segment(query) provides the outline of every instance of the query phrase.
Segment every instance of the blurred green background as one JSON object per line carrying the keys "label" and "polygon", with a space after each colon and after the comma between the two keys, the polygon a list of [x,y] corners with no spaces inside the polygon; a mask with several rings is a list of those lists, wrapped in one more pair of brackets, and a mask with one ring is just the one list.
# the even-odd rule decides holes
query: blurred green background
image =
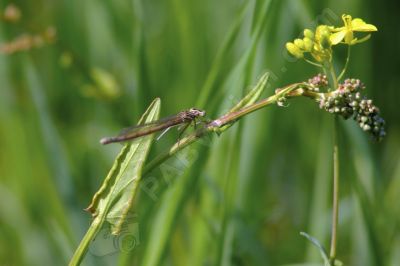
{"label": "blurred green background", "polygon": [[[66,265],[90,223],[90,215],[84,211],[106,175],[122,145],[101,146],[98,141],[101,137],[118,132],[120,128],[134,124],[155,97],[160,97],[162,102],[161,117],[195,106],[207,110],[209,117],[215,118],[237,102],[265,71],[271,71],[271,83],[264,96],[272,94],[275,88],[312,77],[318,70],[302,61],[296,62],[284,51],[284,44],[298,36],[305,27],[312,28],[318,23],[342,24],[341,13],[351,14],[379,27],[370,40],[353,48],[348,76],[359,78],[367,85],[366,94],[374,99],[387,123],[387,137],[380,143],[374,143],[351,121],[340,122],[341,168],[338,258],[347,265],[400,265],[400,119],[397,100],[400,96],[398,6],[397,1],[354,0],[350,1],[286,1],[170,0],[160,1],[118,0],[110,1],[88,0],[84,1],[18,0],[10,10],[10,1],[1,1],[0,50],[0,265]],[[190,147],[165,163],[145,179],[133,210],[134,214],[128,225],[136,243],[124,249],[120,238],[100,234],[96,240],[100,247],[89,251],[82,265],[321,265],[321,258],[316,248],[298,233],[304,231],[315,237],[328,249],[330,241],[332,116],[307,99],[294,99],[287,108],[272,106],[250,115],[219,137],[214,136]],[[178,137],[177,131],[171,131],[153,146],[149,159],[167,149]],[[338,69],[344,64],[345,50],[339,49],[336,62]]]}

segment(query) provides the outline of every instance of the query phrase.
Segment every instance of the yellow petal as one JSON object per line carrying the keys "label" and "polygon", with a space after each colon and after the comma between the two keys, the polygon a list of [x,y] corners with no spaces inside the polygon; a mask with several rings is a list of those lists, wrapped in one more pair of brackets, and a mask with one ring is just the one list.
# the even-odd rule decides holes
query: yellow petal
{"label": "yellow petal", "polygon": [[349,15],[342,15],[342,19],[344,23],[345,27],[349,27],[351,25],[352,17]]}
{"label": "yellow petal", "polygon": [[314,37],[314,32],[310,31],[312,30],[306,29],[304,31],[304,36],[310,39],[313,39]]}
{"label": "yellow petal", "polygon": [[373,31],[377,31],[377,29],[374,25],[365,23],[362,19],[357,18],[353,20],[352,20],[351,24],[352,28],[353,31],[368,32]]}
{"label": "yellow petal", "polygon": [[368,35],[360,39],[355,38],[351,41],[350,45],[353,45],[367,41],[371,36],[371,34],[368,34]]}
{"label": "yellow petal", "polygon": [[303,40],[304,46],[304,50],[308,52],[310,52],[311,51],[313,46],[313,42],[310,38],[306,37],[304,37]]}
{"label": "yellow petal", "polygon": [[294,42],[295,45],[300,49],[304,50],[304,44],[303,40],[299,39],[295,39]]}
{"label": "yellow petal", "polygon": [[330,39],[331,43],[333,44],[331,45],[335,45],[341,42],[345,37],[347,32],[343,30],[344,31],[342,31],[335,33],[331,34]]}
{"label": "yellow petal", "polygon": [[334,28],[333,26],[332,31],[333,32],[337,32],[345,30],[347,30],[347,28],[346,27],[342,27]]}

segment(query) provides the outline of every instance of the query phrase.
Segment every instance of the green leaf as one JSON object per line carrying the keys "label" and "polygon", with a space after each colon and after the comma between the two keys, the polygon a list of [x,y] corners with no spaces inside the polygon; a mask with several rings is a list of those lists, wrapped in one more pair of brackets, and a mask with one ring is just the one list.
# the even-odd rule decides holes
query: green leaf
{"label": "green leaf", "polygon": [[[237,111],[254,103],[258,100],[261,94],[264,90],[268,81],[269,77],[269,73],[267,72],[260,78],[256,86],[248,92],[248,94],[238,103],[232,108],[230,110],[227,114]],[[235,121],[232,122],[214,131],[218,134],[220,134],[229,128],[233,125]]]}
{"label": "green leaf", "polygon": [[[300,235],[304,236],[306,238],[313,244],[317,247],[320,252],[321,255],[324,261],[324,265],[327,266],[331,266],[331,264],[329,258],[325,249],[319,241],[313,237],[304,232],[300,232]],[[336,263],[335,264],[336,266]]]}
{"label": "green leaf", "polygon": [[229,112],[234,112],[239,110],[256,102],[259,98],[261,94],[264,90],[268,81],[270,76],[269,72],[266,72],[258,81],[255,87],[251,89],[243,99],[232,108]]}
{"label": "green leaf", "polygon": [[[136,193],[142,174],[142,169],[153,139],[153,135],[149,135],[135,140],[126,144],[122,149],[110,171],[99,190],[94,196],[90,205],[86,210],[92,213],[93,217],[101,217],[111,224],[111,233],[118,234],[122,226],[135,197]],[[138,124],[146,123],[157,120],[159,116],[160,105],[160,101],[157,97],[152,103],[141,118]]]}
{"label": "green leaf", "polygon": [[343,262],[342,262],[339,260],[335,259],[333,265],[332,264],[330,261],[329,257],[325,249],[319,241],[315,238],[311,236],[304,232],[300,232],[300,236],[301,235],[308,239],[313,245],[317,247],[324,261],[324,265],[327,266],[343,266]]}

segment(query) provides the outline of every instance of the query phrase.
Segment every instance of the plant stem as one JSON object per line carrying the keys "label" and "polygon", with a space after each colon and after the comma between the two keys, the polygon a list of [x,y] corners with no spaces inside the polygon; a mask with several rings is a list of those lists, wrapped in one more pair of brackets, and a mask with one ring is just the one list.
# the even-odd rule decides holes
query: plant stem
{"label": "plant stem", "polygon": [[338,80],[337,78],[332,64],[330,64],[329,69],[329,70],[331,77],[332,81],[333,85],[332,83],[333,87],[332,90],[336,90],[338,86]]}
{"label": "plant stem", "polygon": [[94,219],[92,223],[79,245],[72,257],[69,263],[69,266],[75,266],[80,264],[84,257],[87,251],[90,244],[100,230],[104,220],[99,216]]}
{"label": "plant stem", "polygon": [[351,46],[349,44],[347,52],[347,56],[346,60],[345,65],[337,80],[340,81],[345,73],[347,69],[350,57]]}
{"label": "plant stem", "polygon": [[[214,132],[220,133],[224,131],[223,126],[230,124],[234,122],[238,119],[253,112],[278,101],[282,97],[287,97],[285,98],[299,96],[303,95],[304,91],[300,88],[308,85],[304,83],[295,83],[278,90],[274,95],[247,106],[239,110],[234,112],[230,112],[219,118],[214,120],[208,124]],[[299,91],[295,90],[299,89]]]}
{"label": "plant stem", "polygon": [[338,227],[339,205],[339,154],[337,130],[338,122],[338,118],[337,115],[334,119],[334,127],[333,140],[334,144],[333,151],[333,195],[332,218],[331,242],[330,253],[330,259],[333,266],[336,255],[336,249],[337,239]]}
{"label": "plant stem", "polygon": [[282,97],[290,98],[291,97],[305,96],[311,98],[316,99],[320,97],[319,93],[317,93],[307,90],[301,89],[308,85],[304,83],[295,83],[278,90],[274,95],[247,106],[237,111],[228,113],[208,123],[203,127],[201,127],[185,137],[181,139],[168,150],[158,156],[145,166],[143,173],[144,177],[155,168],[179,151],[198,140],[206,134],[214,132],[220,134],[230,127],[234,122],[255,111],[275,103]]}
{"label": "plant stem", "polygon": [[195,142],[209,132],[207,125],[206,127],[202,127],[196,130],[192,133],[185,137],[179,140],[168,150],[160,154],[155,158],[147,164],[145,166],[143,170],[143,178],[146,178],[146,174],[150,172],[155,168],[171,157],[179,151],[183,149],[189,145]]}
{"label": "plant stem", "polygon": [[304,59],[305,61],[310,64],[314,66],[323,68],[324,67],[320,64],[314,62],[305,58]]}
{"label": "plant stem", "polygon": [[[333,266],[336,256],[337,235],[338,227],[339,203],[339,159],[338,136],[338,117],[336,116],[334,117],[333,136],[333,194],[332,217],[331,239],[330,254],[330,262]],[[333,83],[331,89],[335,91],[338,87],[338,81],[332,64],[329,65],[329,70],[331,77],[331,83]]]}

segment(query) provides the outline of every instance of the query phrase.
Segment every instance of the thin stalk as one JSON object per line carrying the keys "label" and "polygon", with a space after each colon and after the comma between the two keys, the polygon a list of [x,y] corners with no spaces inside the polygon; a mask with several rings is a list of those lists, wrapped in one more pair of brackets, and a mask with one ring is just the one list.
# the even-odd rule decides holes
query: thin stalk
{"label": "thin stalk", "polygon": [[329,69],[330,74],[332,79],[333,87],[333,88],[331,89],[336,90],[338,86],[338,80],[337,78],[332,64],[330,64]]}
{"label": "thin stalk", "polygon": [[304,90],[302,90],[297,94],[292,92],[296,92],[296,89],[300,89],[302,86],[306,87],[307,85],[303,83],[295,83],[278,90],[277,90],[276,94],[265,99],[259,101],[255,103],[241,109],[237,111],[228,113],[220,118],[216,119],[209,124],[214,130],[215,132],[220,133],[219,130],[223,126],[231,123],[242,117],[262,108],[278,101],[282,97],[291,97],[303,95]]}
{"label": "thin stalk", "polygon": [[348,45],[347,56],[346,60],[345,65],[342,71],[338,77],[337,80],[340,81],[345,73],[347,69],[350,57],[350,49],[351,51],[350,47],[352,46]]}
{"label": "thin stalk", "polygon": [[[330,253],[330,260],[332,266],[334,263],[336,256],[337,237],[338,231],[339,202],[339,158],[338,135],[338,118],[336,115],[334,119],[333,136],[333,193],[332,216],[331,240]],[[338,86],[338,81],[332,64],[329,65],[329,70],[331,77],[331,81],[333,86],[332,89],[336,90]]]}
{"label": "thin stalk", "polygon": [[80,264],[84,257],[87,251],[90,244],[97,234],[101,228],[104,220],[99,216],[93,220],[93,221],[91,225],[83,238],[80,243],[78,247],[75,251],[69,263],[69,266],[75,266],[80,265]]}
{"label": "thin stalk", "polygon": [[205,135],[210,132],[207,126],[205,127],[201,127],[196,130],[192,133],[176,142],[170,149],[160,154],[154,159],[147,164],[145,166],[143,170],[143,178],[146,178],[146,174],[150,172],[155,168],[171,157],[179,151],[183,149],[189,145],[195,142]]}
{"label": "thin stalk", "polygon": [[230,113],[227,114],[211,122],[210,124],[212,127],[217,129],[223,126],[233,122],[238,119],[253,112],[271,104],[272,103],[276,103],[277,99],[276,95],[274,95],[251,105],[243,108],[238,111]]}
{"label": "thin stalk", "polygon": [[332,265],[334,265],[334,261],[336,257],[336,249],[337,241],[338,227],[339,205],[339,159],[338,138],[337,129],[338,121],[338,117],[334,117],[334,125],[333,140],[334,144],[333,151],[333,195],[332,218],[331,241],[330,254],[330,258]]}
{"label": "thin stalk", "polygon": [[321,68],[324,67],[320,64],[314,62],[305,58],[304,59],[305,61],[310,64],[314,66],[321,67]]}
{"label": "thin stalk", "polygon": [[203,127],[199,128],[187,136],[181,139],[168,150],[162,153],[144,167],[143,174],[144,177],[155,168],[162,163],[187,146],[195,142],[207,134],[214,132],[218,134],[222,133],[231,125],[236,121],[253,112],[277,102],[282,97],[292,98],[293,97],[303,96],[315,99],[319,98],[321,94],[302,89],[303,85],[305,88],[307,85],[303,83],[295,83],[279,90],[276,94],[241,109],[237,111],[228,113],[216,119],[209,122]]}

